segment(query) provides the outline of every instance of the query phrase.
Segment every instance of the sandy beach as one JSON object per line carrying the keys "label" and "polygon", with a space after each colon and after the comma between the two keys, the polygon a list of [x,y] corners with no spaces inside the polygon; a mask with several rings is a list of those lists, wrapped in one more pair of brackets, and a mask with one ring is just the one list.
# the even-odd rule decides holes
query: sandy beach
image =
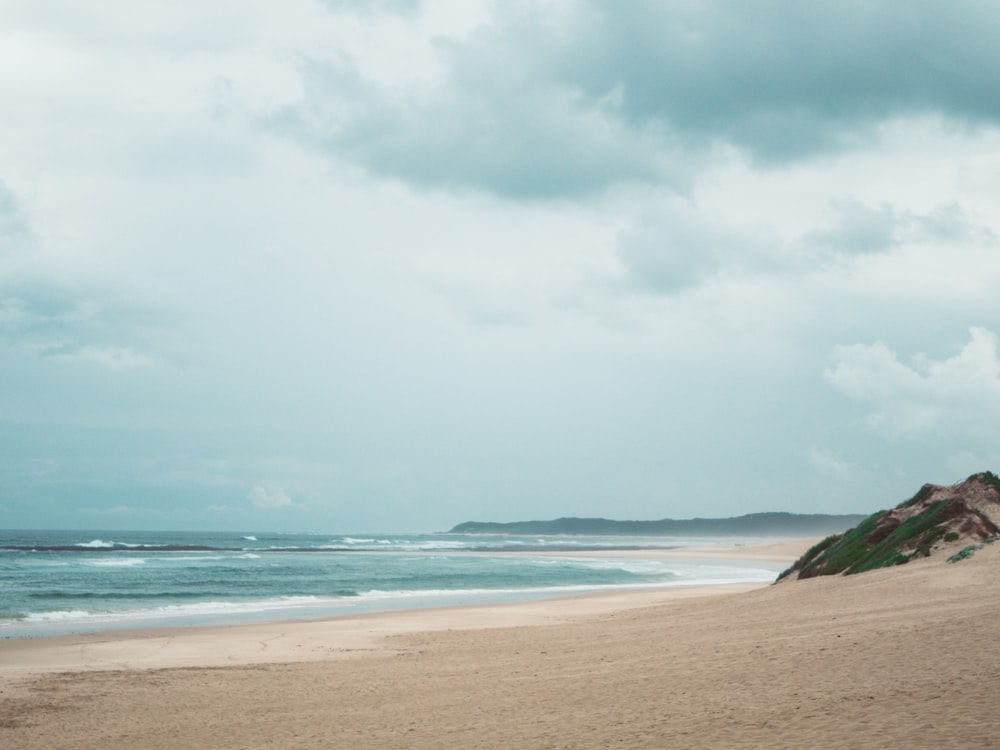
{"label": "sandy beach", "polygon": [[[0,748],[184,747],[239,748],[349,747],[354,748],[571,748],[996,747],[1000,740],[1000,545],[992,545],[959,564],[947,564],[941,556],[871,573],[762,586],[682,588],[606,594],[530,603],[376,614],[323,621],[201,629],[121,632],[0,642]],[[732,559],[793,560],[812,540],[762,548],[661,551],[658,555],[725,555]]]}

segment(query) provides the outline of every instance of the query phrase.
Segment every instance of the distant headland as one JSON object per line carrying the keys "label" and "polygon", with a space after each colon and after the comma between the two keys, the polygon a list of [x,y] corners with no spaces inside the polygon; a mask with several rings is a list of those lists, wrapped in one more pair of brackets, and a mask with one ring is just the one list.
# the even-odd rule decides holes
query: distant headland
{"label": "distant headland", "polygon": [[836,533],[856,525],[865,519],[864,515],[799,514],[783,512],[763,512],[727,518],[711,518],[644,520],[614,520],[603,518],[588,518],[566,517],[550,520],[521,521],[504,523],[471,521],[459,524],[451,529],[449,533],[475,534],[542,535],[607,535],[630,536],[814,536]]}

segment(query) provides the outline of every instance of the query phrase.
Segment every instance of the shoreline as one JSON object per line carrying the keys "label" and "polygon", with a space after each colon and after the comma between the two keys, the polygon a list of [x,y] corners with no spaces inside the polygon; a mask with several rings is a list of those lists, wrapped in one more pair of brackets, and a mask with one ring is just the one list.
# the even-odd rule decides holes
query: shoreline
{"label": "shoreline", "polygon": [[19,682],[52,673],[189,668],[251,667],[257,665],[336,660],[363,655],[396,653],[390,639],[418,634],[556,625],[686,600],[745,593],[772,585],[752,583],[687,586],[636,591],[601,592],[500,604],[450,606],[365,613],[327,618],[213,626],[142,628],[0,640],[0,687],[13,687]]}
{"label": "shoreline", "polygon": [[[536,552],[539,556],[564,557],[587,557],[706,560],[729,560],[741,562],[774,562],[792,564],[813,545],[820,541],[823,537],[807,537],[755,545],[747,544],[731,545],[632,549],[612,549],[593,552],[578,552],[567,550]],[[521,554],[516,552],[500,554]]]}
{"label": "shoreline", "polygon": [[[184,667],[211,667],[306,661],[346,657],[353,654],[381,652],[387,638],[421,632],[546,624],[658,605],[666,602],[750,591],[771,585],[767,583],[665,585],[640,589],[595,591],[492,604],[468,604],[410,608],[346,614],[320,618],[292,619],[210,626],[164,626],[111,629],[73,634],[0,638],[0,686],[51,672]],[[757,545],[630,550],[523,552],[505,552],[500,554],[564,557],[715,560],[741,562],[792,562],[817,540],[812,538]]]}

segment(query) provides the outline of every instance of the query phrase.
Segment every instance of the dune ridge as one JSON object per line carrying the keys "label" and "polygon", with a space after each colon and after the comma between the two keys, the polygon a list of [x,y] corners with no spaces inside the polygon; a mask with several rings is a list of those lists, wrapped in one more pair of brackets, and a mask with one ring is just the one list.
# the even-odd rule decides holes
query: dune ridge
{"label": "dune ridge", "polygon": [[879,568],[905,564],[918,557],[928,557],[942,550],[959,551],[950,560],[954,563],[981,547],[980,543],[991,543],[1000,538],[1000,479],[990,471],[972,475],[963,481],[947,487],[927,483],[911,498],[891,509],[876,512],[851,529],[827,537],[812,547],[779,577],[779,581],[803,579],[826,575],[851,574]]}

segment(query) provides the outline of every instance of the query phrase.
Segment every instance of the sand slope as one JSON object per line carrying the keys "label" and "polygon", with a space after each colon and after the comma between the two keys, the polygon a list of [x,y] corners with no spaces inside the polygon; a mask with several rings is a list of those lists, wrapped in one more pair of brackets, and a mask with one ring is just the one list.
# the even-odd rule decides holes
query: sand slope
{"label": "sand slope", "polygon": [[[0,746],[15,748],[179,747],[521,748],[840,748],[998,747],[1000,738],[1000,543],[954,566],[933,559],[850,577],[821,578],[736,593],[695,596],[629,609],[609,600],[595,611],[561,609],[567,602],[525,605],[529,624],[517,625],[519,607],[477,609],[505,619],[499,628],[481,619],[470,629],[398,630],[386,640],[364,617],[355,622],[355,632],[368,630],[368,642],[352,652],[335,652],[342,633],[329,622],[328,658],[317,652],[307,661],[216,668],[122,669],[50,674],[19,688],[7,681],[0,705]],[[10,662],[24,647],[0,648],[0,658],[14,676],[24,676]],[[459,615],[435,615],[446,618],[441,627],[459,625]]]}

